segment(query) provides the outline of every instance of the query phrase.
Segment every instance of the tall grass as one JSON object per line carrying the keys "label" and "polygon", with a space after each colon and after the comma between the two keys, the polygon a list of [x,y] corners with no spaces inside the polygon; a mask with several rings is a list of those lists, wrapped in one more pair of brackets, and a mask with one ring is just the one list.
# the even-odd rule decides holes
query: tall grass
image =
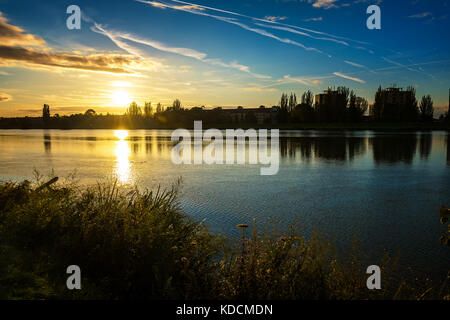
{"label": "tall grass", "polygon": [[[176,201],[179,188],[179,182],[168,189],[142,190],[120,186],[115,181],[86,187],[66,183],[46,186],[39,180],[33,184],[27,181],[20,183],[0,182],[0,299],[342,299],[443,298],[450,294],[448,286],[414,289],[391,279],[387,272],[393,268],[389,261],[383,265],[383,289],[374,291],[367,290],[365,268],[359,260],[357,250],[350,251],[347,256],[338,258],[331,243],[318,233],[308,239],[300,235],[294,227],[280,233],[274,225],[260,231],[242,228],[242,239],[236,241],[211,233],[205,225],[196,221],[181,211]],[[69,291],[66,287],[66,268],[70,265],[79,265],[82,273],[82,290]]]}

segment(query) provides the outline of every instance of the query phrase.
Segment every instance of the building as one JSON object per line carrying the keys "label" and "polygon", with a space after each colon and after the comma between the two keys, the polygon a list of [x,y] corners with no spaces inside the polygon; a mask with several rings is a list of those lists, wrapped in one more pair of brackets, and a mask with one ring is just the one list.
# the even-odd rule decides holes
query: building
{"label": "building", "polygon": [[345,115],[347,104],[347,96],[348,92],[346,93],[340,90],[333,90],[330,88],[323,93],[315,95],[315,108],[318,114],[319,121],[330,122],[340,122],[345,120]]}
{"label": "building", "polygon": [[231,119],[234,123],[255,122],[258,124],[272,123],[276,123],[278,110],[276,107],[268,108],[261,106],[258,108],[244,108],[240,106],[235,109],[222,109]]}
{"label": "building", "polygon": [[337,90],[333,90],[329,89],[324,91],[324,93],[319,94],[315,95],[315,104],[316,106],[327,105],[337,105],[341,98],[345,97],[345,95]]}
{"label": "building", "polygon": [[370,108],[370,115],[373,119],[378,120],[392,121],[405,120],[414,121],[417,113],[416,106],[414,106],[415,96],[415,91],[412,89],[403,90],[403,88],[391,87],[384,89],[379,89],[375,96],[375,102],[374,106]]}
{"label": "building", "polygon": [[411,101],[412,97],[413,99],[414,92],[410,90],[408,90],[404,91],[402,88],[398,88],[392,87],[391,88],[387,88],[381,91],[382,93],[381,98],[382,96],[382,102],[383,104],[404,105],[407,101]]}

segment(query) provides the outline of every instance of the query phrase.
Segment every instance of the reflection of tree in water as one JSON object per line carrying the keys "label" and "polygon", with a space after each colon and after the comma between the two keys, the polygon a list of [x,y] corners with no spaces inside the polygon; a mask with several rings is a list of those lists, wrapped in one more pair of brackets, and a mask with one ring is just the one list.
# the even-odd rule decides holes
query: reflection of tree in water
{"label": "reflection of tree in water", "polygon": [[427,160],[431,152],[432,144],[432,134],[422,133],[420,136],[419,148],[420,156],[420,157]]}
{"label": "reflection of tree in water", "polygon": [[132,149],[134,154],[138,154],[139,152],[140,147],[139,143],[133,143],[132,145]]}
{"label": "reflection of tree in water", "polygon": [[313,156],[320,159],[344,161],[351,161],[356,156],[362,155],[367,151],[366,148],[365,138],[353,137],[319,137],[317,138],[305,137],[299,138],[280,138],[280,153],[282,158],[295,158],[298,153],[303,161],[307,161],[311,160]]}
{"label": "reflection of tree in water", "polygon": [[417,144],[417,139],[416,135],[408,135],[404,135],[392,136],[381,137],[381,136],[371,138],[370,140],[373,150],[373,155],[375,163],[390,163],[403,162],[408,164],[412,163],[416,150]]}
{"label": "reflection of tree in water", "polygon": [[314,155],[318,158],[329,160],[338,160],[345,161],[347,152],[347,142],[345,138],[335,138],[337,137],[330,138],[320,138],[316,139],[314,146]]}
{"label": "reflection of tree in water", "polygon": [[365,154],[367,151],[367,139],[365,138],[359,138],[351,137],[353,138],[348,138],[348,151],[349,159],[352,160],[357,156],[361,156]]}
{"label": "reflection of tree in water", "polygon": [[44,148],[46,153],[51,153],[51,135],[48,133],[44,133]]}

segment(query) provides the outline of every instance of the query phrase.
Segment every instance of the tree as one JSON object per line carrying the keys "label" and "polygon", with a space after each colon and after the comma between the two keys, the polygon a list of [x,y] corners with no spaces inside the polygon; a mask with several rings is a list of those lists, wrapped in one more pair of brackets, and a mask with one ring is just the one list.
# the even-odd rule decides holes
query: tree
{"label": "tree", "polygon": [[408,86],[406,92],[410,92],[401,111],[401,120],[406,121],[416,121],[419,112],[418,111],[418,106],[415,94],[416,94],[416,89],[412,86]]}
{"label": "tree", "polygon": [[288,108],[289,100],[288,95],[285,93],[282,94],[279,104],[280,108],[280,109],[287,112]]}
{"label": "tree", "polygon": [[433,107],[433,103],[432,99],[430,95],[428,95],[422,97],[419,108],[420,112],[420,116],[422,121],[431,121],[433,118],[434,109]]}
{"label": "tree", "polygon": [[311,107],[312,109],[313,105],[313,95],[311,91],[310,90],[306,90],[308,91],[304,92],[301,98],[301,102],[303,105],[307,105]]}
{"label": "tree", "polygon": [[297,103],[296,93],[295,95],[295,93],[291,93],[290,95],[288,104],[287,109],[288,113],[292,112],[292,110],[296,107]]}
{"label": "tree", "polygon": [[288,108],[289,110],[289,98],[287,94],[285,93],[283,93],[280,100],[279,105],[280,109],[278,113],[278,117],[280,122],[283,123],[287,122],[289,113]]}
{"label": "tree", "polygon": [[347,111],[348,113],[348,119],[352,122],[359,122],[361,121],[363,116],[367,110],[368,108],[368,104],[367,100],[361,97],[357,97],[353,90],[350,92],[349,101],[349,106]]}
{"label": "tree", "polygon": [[147,117],[147,118],[152,116],[153,112],[153,108],[151,104],[151,102],[145,102],[144,109],[144,116]]}
{"label": "tree", "polygon": [[335,104],[333,107],[333,118],[332,116],[333,121],[335,121],[340,122],[345,120],[350,90],[346,87],[341,86],[337,88],[337,92]]}
{"label": "tree", "polygon": [[142,114],[141,108],[137,105],[137,103],[133,101],[128,108],[126,112],[127,115],[131,117],[135,117],[143,115]]}
{"label": "tree", "polygon": [[44,122],[48,122],[50,118],[50,109],[49,105],[45,104],[44,103],[42,117]]}
{"label": "tree", "polygon": [[96,114],[95,110],[91,109],[88,109],[87,111],[86,109],[85,116],[95,116]]}
{"label": "tree", "polygon": [[313,122],[315,117],[313,106],[313,96],[312,92],[309,90],[302,94],[301,101],[301,103],[297,105],[291,113],[291,118],[293,122]]}
{"label": "tree", "polygon": [[382,120],[383,108],[383,100],[382,102],[383,97],[382,96],[383,92],[381,87],[380,85],[375,95],[375,100],[373,108],[373,112],[372,116],[374,117],[374,120],[378,121]]}
{"label": "tree", "polygon": [[173,112],[174,111],[180,111],[182,108],[181,101],[179,99],[175,99],[172,105]]}
{"label": "tree", "polygon": [[160,113],[163,112],[163,107],[160,102],[159,104],[158,102],[156,109],[156,113]]}

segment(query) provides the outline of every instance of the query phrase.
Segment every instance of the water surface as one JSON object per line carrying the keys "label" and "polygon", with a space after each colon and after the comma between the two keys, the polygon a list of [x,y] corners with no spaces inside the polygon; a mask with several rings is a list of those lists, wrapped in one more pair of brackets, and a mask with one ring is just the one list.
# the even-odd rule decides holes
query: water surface
{"label": "water surface", "polygon": [[0,130],[0,179],[18,181],[32,178],[34,169],[48,175],[53,170],[60,178],[75,173],[81,183],[91,183],[114,176],[124,183],[132,183],[151,188],[158,184],[169,185],[182,176],[183,184],[180,204],[186,212],[211,226],[212,231],[235,235],[237,223],[252,223],[255,217],[261,223],[275,217],[283,227],[297,220],[308,235],[316,228],[335,238],[337,247],[348,247],[357,233],[368,263],[379,264],[385,252],[392,254],[400,252],[402,264],[432,275],[445,275],[450,265],[450,250],[440,244],[439,238],[445,227],[439,223],[438,210],[440,205],[450,205],[450,136],[445,132],[411,132],[397,133],[362,131],[345,132],[301,131],[282,131],[280,142],[280,170],[276,176],[259,176],[260,165],[174,165],[171,160],[171,150],[174,143],[170,141],[171,130],[132,130],[121,134],[111,130]]}

